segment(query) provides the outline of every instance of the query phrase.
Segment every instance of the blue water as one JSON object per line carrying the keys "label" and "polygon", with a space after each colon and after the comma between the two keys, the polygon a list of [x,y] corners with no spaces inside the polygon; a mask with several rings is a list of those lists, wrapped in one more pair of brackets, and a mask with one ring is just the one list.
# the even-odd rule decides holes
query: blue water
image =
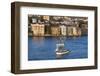
{"label": "blue water", "polygon": [[[28,60],[50,60],[57,59],[57,57],[55,53],[56,45],[56,44],[59,40],[59,38],[57,37],[28,37]],[[80,37],[71,37],[65,38],[65,43],[64,41],[65,45],[65,49],[69,50],[70,51],[69,54],[67,54],[61,57],[60,59],[75,59],[84,58],[88,58],[88,46],[87,48],[88,43],[87,38],[88,40],[87,36],[84,36]]]}

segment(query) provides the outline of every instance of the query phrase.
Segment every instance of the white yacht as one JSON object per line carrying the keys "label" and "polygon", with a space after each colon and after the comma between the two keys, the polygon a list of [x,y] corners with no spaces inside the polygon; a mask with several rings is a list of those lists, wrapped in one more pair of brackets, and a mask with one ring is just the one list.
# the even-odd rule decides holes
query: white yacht
{"label": "white yacht", "polygon": [[62,55],[70,53],[69,52],[69,51],[64,49],[64,44],[63,43],[61,44],[56,44],[56,55]]}

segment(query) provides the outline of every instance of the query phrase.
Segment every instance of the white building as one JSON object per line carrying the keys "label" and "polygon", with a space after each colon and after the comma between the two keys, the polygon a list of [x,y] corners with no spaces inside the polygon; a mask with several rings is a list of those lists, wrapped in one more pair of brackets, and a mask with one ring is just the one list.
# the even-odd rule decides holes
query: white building
{"label": "white building", "polygon": [[64,35],[65,37],[66,33],[66,26],[62,25],[60,26],[61,34],[62,35]]}

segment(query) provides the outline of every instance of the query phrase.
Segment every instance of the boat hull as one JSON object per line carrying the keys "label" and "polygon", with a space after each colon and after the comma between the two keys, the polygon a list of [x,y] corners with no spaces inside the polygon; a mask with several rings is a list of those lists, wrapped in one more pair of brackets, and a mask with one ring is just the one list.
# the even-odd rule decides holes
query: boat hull
{"label": "boat hull", "polygon": [[56,55],[64,55],[69,53],[69,51],[67,50],[63,50],[65,51],[56,51]]}

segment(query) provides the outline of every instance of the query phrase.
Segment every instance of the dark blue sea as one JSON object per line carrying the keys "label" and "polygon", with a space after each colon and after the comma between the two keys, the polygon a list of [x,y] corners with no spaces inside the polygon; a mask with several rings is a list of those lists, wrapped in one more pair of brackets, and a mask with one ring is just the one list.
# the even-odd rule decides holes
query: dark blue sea
{"label": "dark blue sea", "polygon": [[[59,37],[28,37],[28,60],[51,60],[58,59],[56,55],[55,53],[56,45],[59,40]],[[88,44],[88,40],[87,42],[88,37],[86,36],[83,36],[79,37],[66,37],[64,41],[65,47],[64,45],[64,49],[66,49],[70,51],[69,53],[62,56],[59,59],[75,59],[88,58],[88,46],[87,48]]]}

